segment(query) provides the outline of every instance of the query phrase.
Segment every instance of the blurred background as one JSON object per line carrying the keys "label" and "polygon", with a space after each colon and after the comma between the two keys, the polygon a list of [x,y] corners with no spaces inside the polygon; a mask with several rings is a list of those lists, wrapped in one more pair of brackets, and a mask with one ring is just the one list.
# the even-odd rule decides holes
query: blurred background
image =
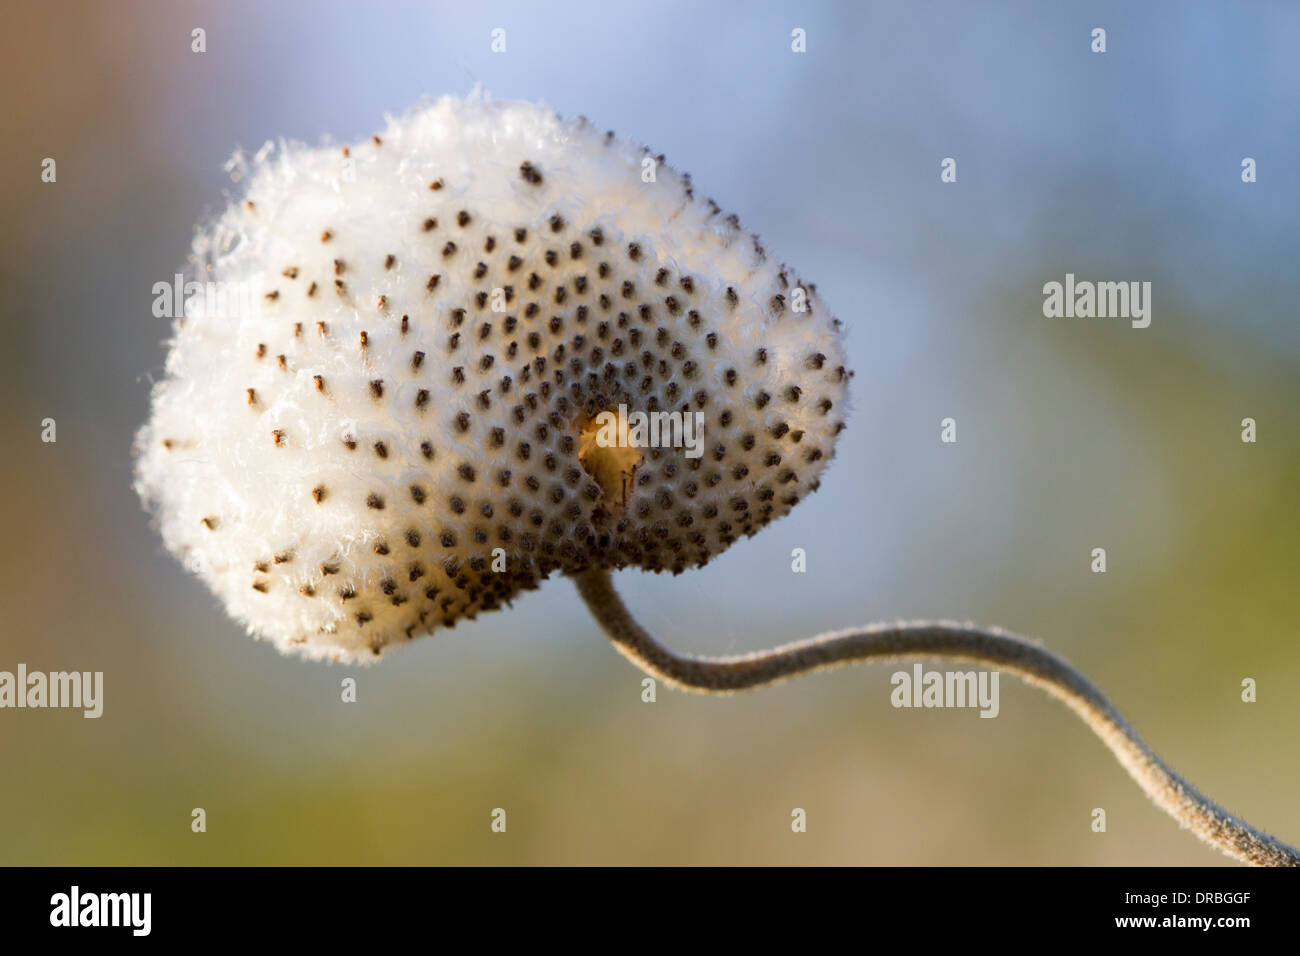
{"label": "blurred background", "polygon": [[[1000,625],[1043,640],[1096,680],[1159,753],[1218,802],[1291,843],[1300,842],[1300,268],[1300,9],[1285,3],[762,4],[450,3],[49,2],[8,9],[0,59],[0,288],[0,461],[0,670],[103,670],[105,716],[88,721],[75,711],[0,710],[0,864],[1214,864],[1226,863],[1149,804],[1097,740],[1060,705],[1006,677],[997,720],[968,711],[892,709],[888,665],[846,670],[727,700],[661,692],[643,704],[639,674],[607,646],[566,580],[554,580],[506,610],[420,641],[379,667],[358,671],[299,662],[247,637],[163,549],[132,491],[131,443],[163,363],[168,322],[151,316],[152,286],[184,266],[194,223],[223,207],[233,188],[222,166],[233,150],[277,139],[355,141],[425,96],[484,88],[496,98],[538,100],[650,145],[809,277],[848,329],[855,409],[820,493],[710,566],[675,579],[627,571],[616,580],[644,624],[681,651],[734,653],[868,620],[938,615]],[[1042,285],[1069,272],[1088,279],[1151,281],[1154,319],[1145,331],[1111,319],[1044,319]],[[358,678],[358,703],[339,701],[345,676]],[[1090,572],[1092,548],[1107,548],[1108,573]],[[508,810],[508,833],[489,832],[494,807]],[[808,811],[808,833],[790,833],[793,807]],[[957,159],[958,182],[940,183],[942,158]],[[944,417],[957,419],[958,443],[939,442]],[[1240,181],[1244,156],[1258,161],[1258,183]],[[808,573],[790,572],[794,547],[807,549]],[[1107,53],[1090,52],[1092,28],[1107,30]],[[43,418],[57,419],[57,444],[41,443]],[[207,833],[190,832],[193,807],[207,810]],[[1258,680],[1258,702],[1240,701],[1244,677]],[[43,158],[57,159],[57,183],[41,183]],[[506,28],[507,52],[489,51],[493,28]],[[1258,421],[1258,443],[1240,441],[1246,416]],[[1094,807],[1107,810],[1107,833],[1090,831]],[[190,52],[193,28],[206,30],[207,53]],[[806,30],[807,53],[791,53],[792,29]]]}

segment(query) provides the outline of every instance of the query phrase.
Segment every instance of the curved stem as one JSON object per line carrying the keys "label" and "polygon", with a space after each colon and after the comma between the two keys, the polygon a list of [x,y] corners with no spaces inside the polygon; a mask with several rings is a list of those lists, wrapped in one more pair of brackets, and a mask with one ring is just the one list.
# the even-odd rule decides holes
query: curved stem
{"label": "curved stem", "polygon": [[722,695],[766,686],[794,677],[861,661],[945,658],[1009,671],[1065,703],[1093,730],[1137,783],[1159,807],[1206,842],[1244,863],[1275,866],[1300,866],[1300,852],[1220,808],[1172,770],[1144,742],[1096,686],[1061,657],[1017,635],[1000,630],[946,622],[907,622],[836,631],[751,654],[718,658],[699,658],[679,655],[659,643],[635,621],[617,593],[607,570],[593,569],[575,576],[575,584],[595,618],[620,652],[647,673],[681,690]]}

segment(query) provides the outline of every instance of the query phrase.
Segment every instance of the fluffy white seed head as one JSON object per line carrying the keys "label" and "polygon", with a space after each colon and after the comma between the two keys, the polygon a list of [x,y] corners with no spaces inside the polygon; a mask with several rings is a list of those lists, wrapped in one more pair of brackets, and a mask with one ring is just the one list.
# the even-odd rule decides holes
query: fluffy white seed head
{"label": "fluffy white seed head", "polygon": [[[492,101],[446,98],[392,121],[381,135],[343,149],[285,144],[233,165],[248,184],[245,197],[200,231],[194,242],[193,279],[208,284],[176,323],[164,380],[155,387],[151,420],[138,435],[138,491],[158,517],[164,539],[254,634],[315,659],[367,660],[396,643],[498,606],[549,575],[599,566],[679,571],[704,563],[781,515],[817,486],[843,424],[847,378],[837,321],[822,307],[812,286],[766,254],[757,240],[646,149],[533,105]],[[622,405],[630,412],[703,414],[702,445],[608,450],[592,440],[597,419]]]}

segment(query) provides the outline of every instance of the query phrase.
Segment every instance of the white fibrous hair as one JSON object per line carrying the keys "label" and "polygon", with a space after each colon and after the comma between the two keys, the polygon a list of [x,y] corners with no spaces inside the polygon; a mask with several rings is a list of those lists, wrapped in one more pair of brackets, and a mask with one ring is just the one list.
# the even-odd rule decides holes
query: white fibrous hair
{"label": "white fibrous hair", "polygon": [[[314,659],[355,661],[503,603],[552,574],[631,566],[676,573],[705,562],[782,515],[817,486],[844,419],[847,379],[839,328],[813,290],[649,150],[528,103],[499,103],[478,96],[445,98],[391,121],[380,135],[345,148],[284,144],[232,162],[248,191],[194,239],[192,277],[206,292],[190,296],[153,397],[152,416],[137,438],[138,492],[157,517],[165,542],[253,634]],[[594,422],[618,409],[703,423],[693,447],[670,441],[613,448],[592,439]]]}

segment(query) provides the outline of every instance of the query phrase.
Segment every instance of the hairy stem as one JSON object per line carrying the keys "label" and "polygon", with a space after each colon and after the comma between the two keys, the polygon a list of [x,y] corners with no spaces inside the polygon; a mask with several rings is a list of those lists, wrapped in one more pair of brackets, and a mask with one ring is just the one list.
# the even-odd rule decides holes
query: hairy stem
{"label": "hairy stem", "polygon": [[1163,810],[1202,839],[1242,863],[1279,866],[1300,866],[1300,852],[1228,813],[1185,781],[1156,755],[1093,683],[1059,656],[1022,637],[1001,630],[947,622],[911,622],[873,625],[823,634],[767,650],[732,657],[700,658],[680,655],[660,644],[635,621],[615,590],[608,570],[594,569],[574,576],[579,592],[615,647],[642,670],[674,687],[698,693],[727,694],[764,687],[797,676],[864,661],[944,658],[1008,671],[1065,703],[1092,729],[1142,789]]}

